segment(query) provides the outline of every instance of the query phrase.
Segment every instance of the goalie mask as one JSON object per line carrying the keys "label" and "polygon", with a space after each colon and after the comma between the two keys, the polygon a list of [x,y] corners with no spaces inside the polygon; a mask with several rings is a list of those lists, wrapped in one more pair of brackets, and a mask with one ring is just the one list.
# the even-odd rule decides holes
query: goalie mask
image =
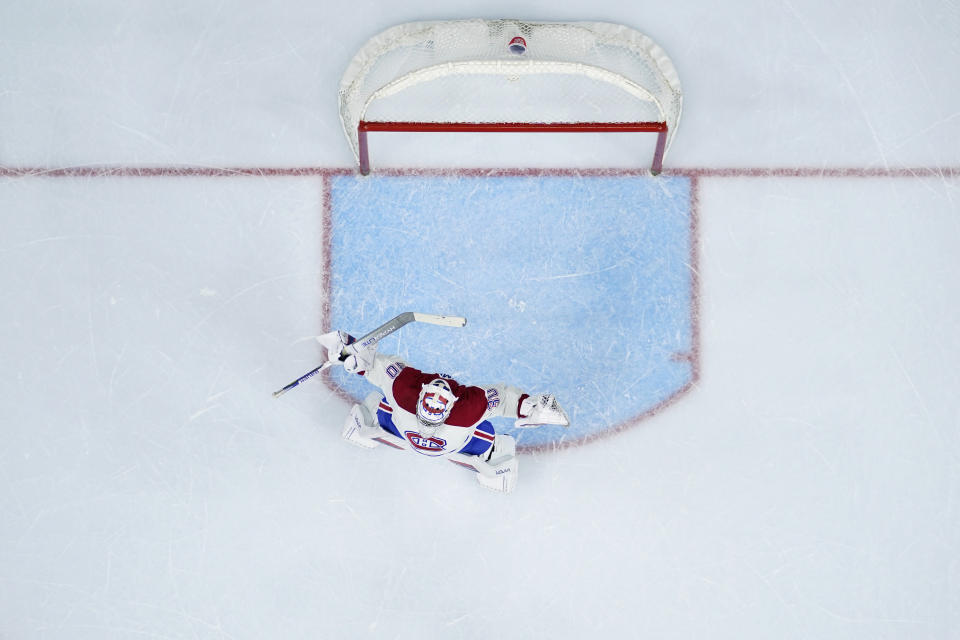
{"label": "goalie mask", "polygon": [[440,425],[449,417],[456,399],[448,382],[442,379],[438,378],[422,386],[418,399],[416,414],[419,422],[422,426],[435,428]]}

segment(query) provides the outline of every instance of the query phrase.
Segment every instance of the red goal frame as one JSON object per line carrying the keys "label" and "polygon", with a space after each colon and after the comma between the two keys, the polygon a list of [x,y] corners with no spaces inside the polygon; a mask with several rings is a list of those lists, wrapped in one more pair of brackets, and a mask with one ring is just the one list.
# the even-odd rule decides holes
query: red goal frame
{"label": "red goal frame", "polygon": [[365,176],[370,174],[369,148],[367,133],[373,131],[416,132],[583,132],[657,132],[658,136],[650,173],[657,175],[661,172],[667,139],[668,127],[666,122],[591,122],[569,123],[475,122],[421,122],[399,121],[370,121],[360,120],[357,128],[359,165],[360,173]]}

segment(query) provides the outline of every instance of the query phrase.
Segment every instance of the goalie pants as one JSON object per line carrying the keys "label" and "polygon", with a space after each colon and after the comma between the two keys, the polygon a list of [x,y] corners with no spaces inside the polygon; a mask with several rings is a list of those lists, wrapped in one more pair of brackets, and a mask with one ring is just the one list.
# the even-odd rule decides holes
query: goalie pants
{"label": "goalie pants", "polygon": [[[482,432],[487,437],[475,435],[457,452],[464,455],[480,455],[486,453],[492,445],[495,434],[494,426],[488,421],[484,421],[476,426],[476,431]],[[384,398],[381,402],[377,412],[377,418],[381,428],[389,432],[402,440],[406,440],[394,424],[392,418],[392,408],[388,406]]]}

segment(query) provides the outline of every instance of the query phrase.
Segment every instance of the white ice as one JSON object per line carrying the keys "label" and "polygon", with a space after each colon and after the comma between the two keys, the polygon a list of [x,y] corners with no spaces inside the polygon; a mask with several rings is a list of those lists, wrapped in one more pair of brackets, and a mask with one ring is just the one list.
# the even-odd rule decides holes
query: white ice
{"label": "white ice", "polygon": [[[0,5],[0,283],[0,638],[26,638],[900,638],[940,640],[960,636],[960,367],[960,85],[956,80],[960,7],[955,1],[664,3],[615,1],[450,3],[221,1],[34,3],[16,0]],[[482,491],[466,473],[389,451],[354,449],[338,438],[348,405],[313,382],[275,401],[269,393],[317,364],[323,265],[322,186],[319,177],[44,177],[21,175],[22,167],[351,167],[353,160],[337,119],[336,87],[350,56],[368,37],[400,21],[473,16],[620,22],[647,32],[671,54],[685,88],[685,112],[667,163],[672,168],[845,168],[876,171],[879,177],[702,177],[699,186],[701,378],[687,398],[630,430],[582,447],[523,457],[519,489],[509,497]],[[586,143],[551,138],[548,154],[498,157],[484,137],[392,138],[373,139],[374,166],[631,166],[637,150],[608,137]],[[884,177],[885,169],[924,168],[921,176]]]}

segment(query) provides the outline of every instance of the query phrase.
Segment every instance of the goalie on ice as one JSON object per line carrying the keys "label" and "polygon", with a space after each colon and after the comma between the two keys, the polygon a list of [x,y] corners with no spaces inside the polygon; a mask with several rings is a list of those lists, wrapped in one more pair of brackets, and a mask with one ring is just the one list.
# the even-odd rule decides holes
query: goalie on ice
{"label": "goalie on ice", "polygon": [[569,426],[569,419],[553,395],[529,395],[518,388],[504,384],[478,386],[464,385],[443,374],[424,372],[409,365],[395,356],[377,353],[377,342],[349,350],[344,348],[356,341],[344,331],[335,331],[316,338],[326,350],[327,361],[332,365],[342,364],[347,372],[360,375],[380,389],[369,394],[362,403],[353,406],[343,429],[342,437],[357,446],[372,448],[381,443],[432,457],[443,457],[474,470],[481,485],[498,491],[509,492],[516,486],[518,466],[514,438],[505,434],[496,434],[490,418],[498,417],[515,418],[517,429],[549,424]]}

